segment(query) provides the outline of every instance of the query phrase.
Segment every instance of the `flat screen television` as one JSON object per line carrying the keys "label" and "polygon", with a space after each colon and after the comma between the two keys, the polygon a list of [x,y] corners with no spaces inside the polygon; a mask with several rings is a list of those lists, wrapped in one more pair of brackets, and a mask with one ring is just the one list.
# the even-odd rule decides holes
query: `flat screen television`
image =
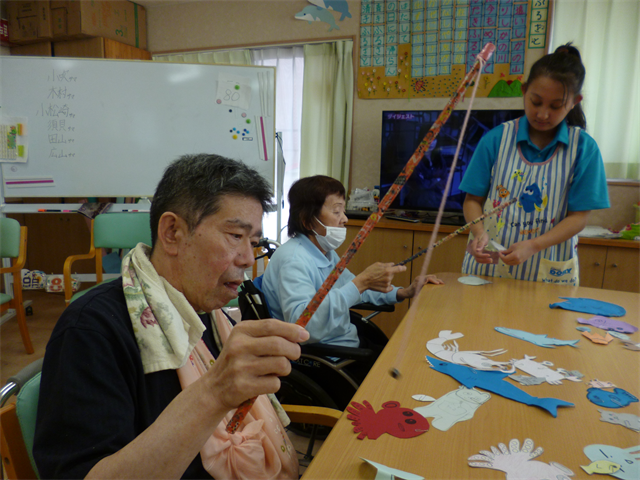
{"label": "flat screen television", "polygon": [[[466,110],[455,110],[444,125],[405,185],[395,199],[390,208],[414,212],[426,222],[433,222],[439,209],[450,168],[454,157]],[[401,171],[441,112],[437,111],[383,111],[382,126],[380,189],[381,198],[385,195]],[[520,117],[524,114],[524,110],[473,110],[470,116],[452,181],[451,188],[446,201],[443,223],[464,224],[462,211],[465,194],[459,187],[467,167],[480,140],[485,133],[504,122]]]}

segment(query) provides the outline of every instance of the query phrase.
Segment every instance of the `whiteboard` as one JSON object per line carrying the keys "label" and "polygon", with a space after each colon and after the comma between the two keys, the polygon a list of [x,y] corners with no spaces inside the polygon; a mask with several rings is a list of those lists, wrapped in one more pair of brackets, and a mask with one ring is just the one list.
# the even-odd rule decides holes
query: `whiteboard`
{"label": "whiteboard", "polygon": [[26,119],[27,163],[2,163],[3,197],[81,197],[152,196],[166,166],[181,155],[191,153],[213,153],[239,160],[253,167],[273,185],[275,158],[275,67],[183,64],[140,61],[3,56],[0,60],[1,84],[0,111],[3,118]]}

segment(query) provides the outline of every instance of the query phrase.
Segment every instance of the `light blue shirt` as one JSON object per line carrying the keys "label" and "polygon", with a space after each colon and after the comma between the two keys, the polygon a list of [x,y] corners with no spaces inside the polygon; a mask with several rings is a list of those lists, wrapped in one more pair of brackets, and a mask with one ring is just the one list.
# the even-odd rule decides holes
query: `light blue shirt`
{"label": "light blue shirt", "polygon": [[[582,130],[579,137],[577,151],[576,165],[569,192],[568,203],[568,211],[585,211],[609,208],[610,206],[603,161],[597,143],[592,137]],[[504,126],[500,125],[487,133],[480,141],[476,150],[473,155],[459,188],[463,191],[481,197],[486,197],[491,184],[492,169],[499,152]],[[519,120],[519,126],[517,136],[517,142],[525,159],[533,163],[540,163],[545,161],[553,155],[559,143],[568,144],[568,127],[565,120],[561,123],[552,142],[543,149],[534,145],[529,136],[529,123],[524,115]]]}
{"label": "light blue shirt", "polygon": [[[339,261],[339,257],[333,250],[324,255],[304,234],[298,234],[276,250],[267,266],[263,279],[262,288],[272,315],[276,318],[294,324]],[[394,287],[392,291],[386,294],[367,290],[361,295],[353,280],[356,275],[345,269],[312,317],[306,328],[311,335],[307,343],[320,343],[353,347],[359,347],[359,340],[356,327],[350,322],[349,308],[358,303],[367,302],[380,305],[397,303],[397,292],[400,287]]]}

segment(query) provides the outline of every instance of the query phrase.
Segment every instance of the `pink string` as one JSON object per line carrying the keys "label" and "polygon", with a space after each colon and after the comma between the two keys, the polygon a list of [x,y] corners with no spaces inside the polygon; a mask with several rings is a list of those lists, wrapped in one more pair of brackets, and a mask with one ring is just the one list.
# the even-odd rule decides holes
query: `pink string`
{"label": "pink string", "polygon": [[[433,250],[433,246],[436,240],[439,228],[450,189],[462,142],[467,127],[468,121],[479,83],[483,68],[486,62],[480,55],[477,58],[480,64],[470,100],[458,141],[457,147],[445,187],[443,195],[432,233],[429,242],[428,247],[413,298],[415,300],[418,296],[424,284],[425,275],[427,273]],[[417,302],[413,302],[407,314],[406,319],[407,324],[404,331],[401,345],[396,358],[395,365],[396,367],[391,370],[400,373],[397,367],[401,356],[406,350],[406,346],[408,342]]]}

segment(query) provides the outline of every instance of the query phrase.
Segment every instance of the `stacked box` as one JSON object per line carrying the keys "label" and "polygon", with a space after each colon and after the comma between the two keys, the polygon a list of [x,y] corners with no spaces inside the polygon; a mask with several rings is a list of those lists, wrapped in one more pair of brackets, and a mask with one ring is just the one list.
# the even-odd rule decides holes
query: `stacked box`
{"label": "stacked box", "polygon": [[51,26],[51,15],[49,2],[45,1],[10,1],[6,3],[9,27],[9,42],[16,44],[27,44],[50,40],[52,35]]}

